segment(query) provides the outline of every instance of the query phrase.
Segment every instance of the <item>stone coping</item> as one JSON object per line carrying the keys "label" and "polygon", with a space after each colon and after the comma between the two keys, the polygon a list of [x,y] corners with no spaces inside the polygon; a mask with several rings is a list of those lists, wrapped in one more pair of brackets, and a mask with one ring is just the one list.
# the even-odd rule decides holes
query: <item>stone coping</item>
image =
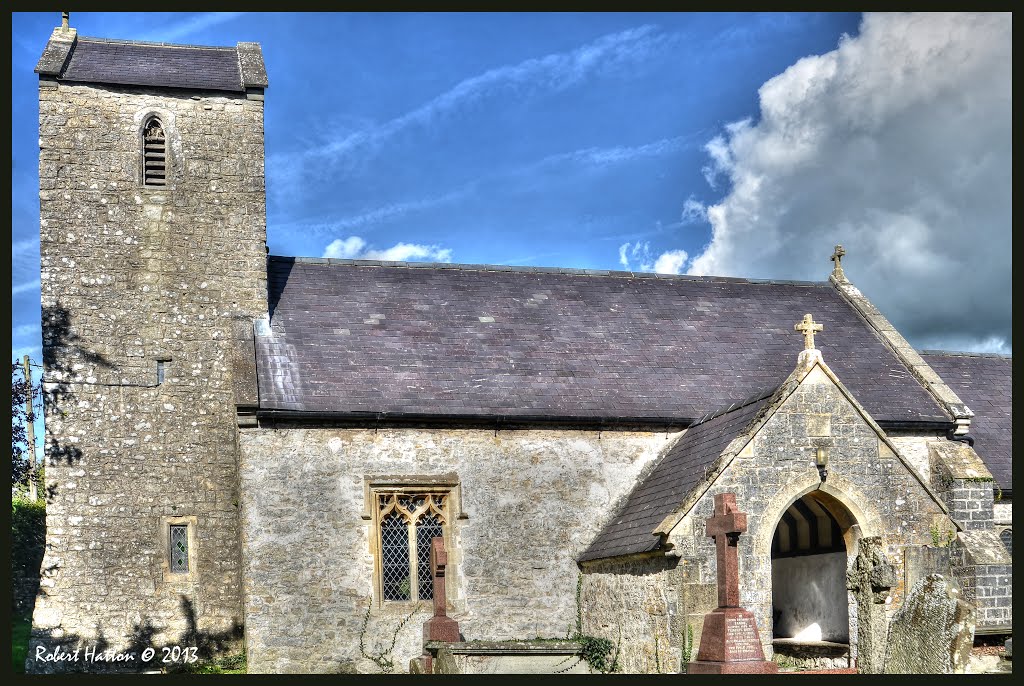
{"label": "stone coping", "polygon": [[435,651],[446,647],[452,654],[461,655],[574,655],[579,653],[582,647],[580,643],[570,640],[528,640],[526,641],[471,641],[457,642],[429,641],[425,643],[426,650]]}

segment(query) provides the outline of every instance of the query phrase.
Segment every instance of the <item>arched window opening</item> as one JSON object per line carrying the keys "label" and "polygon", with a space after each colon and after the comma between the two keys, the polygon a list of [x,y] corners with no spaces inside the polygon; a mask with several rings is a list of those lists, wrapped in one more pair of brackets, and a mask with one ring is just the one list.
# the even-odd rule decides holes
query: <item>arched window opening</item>
{"label": "arched window opening", "polygon": [[162,122],[156,117],[151,117],[145,126],[143,132],[143,147],[144,159],[143,180],[145,186],[165,187],[166,183],[167,169],[167,155],[166,134]]}

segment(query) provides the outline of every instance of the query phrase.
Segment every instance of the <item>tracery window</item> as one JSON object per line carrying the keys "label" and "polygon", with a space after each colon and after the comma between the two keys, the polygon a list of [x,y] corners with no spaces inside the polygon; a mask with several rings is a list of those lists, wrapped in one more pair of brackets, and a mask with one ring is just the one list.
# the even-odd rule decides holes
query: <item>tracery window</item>
{"label": "tracery window", "polygon": [[167,169],[167,150],[165,129],[160,119],[154,116],[149,119],[143,129],[143,182],[145,186],[157,186],[162,187],[166,185]]}
{"label": "tracery window", "polygon": [[381,598],[386,601],[432,600],[433,596],[433,581],[430,568],[430,545],[433,537],[444,536],[448,522],[448,492],[430,492],[397,491],[376,493],[376,501],[378,526],[379,574]]}

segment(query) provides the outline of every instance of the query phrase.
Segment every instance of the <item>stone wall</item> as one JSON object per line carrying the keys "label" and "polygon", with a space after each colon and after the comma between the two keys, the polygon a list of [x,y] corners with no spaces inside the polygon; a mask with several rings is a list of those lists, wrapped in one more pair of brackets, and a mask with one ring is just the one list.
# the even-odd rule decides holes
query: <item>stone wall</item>
{"label": "stone wall", "polygon": [[[702,618],[707,606],[707,593],[702,598],[686,585],[684,572],[685,562],[676,557],[659,555],[593,561],[584,564],[585,581],[581,595],[584,633],[608,639],[618,646],[620,671],[628,673],[672,673],[679,672],[687,622]],[[695,643],[692,652],[695,659],[697,648]]]}
{"label": "stone wall", "polygon": [[[446,583],[450,606],[447,614],[458,621],[465,640],[563,638],[576,629],[577,558],[631,488],[644,466],[651,464],[675,434],[624,431],[308,428],[281,426],[243,430],[240,434],[246,633],[249,670],[255,672],[334,672],[353,664],[361,672],[377,671],[374,664],[360,655],[359,639],[368,603],[372,603],[364,642],[369,653],[391,642],[396,627],[413,609],[412,602],[380,602],[374,596],[375,534],[367,500],[371,481],[389,476],[457,483],[459,505],[453,521]],[[397,636],[393,662],[401,666],[422,653],[422,624],[431,614],[426,602]]]}
{"label": "stone wall", "polygon": [[[41,79],[39,95],[40,139],[41,281],[47,461],[47,546],[28,668],[35,671],[84,667],[80,664],[38,664],[31,659],[36,645],[101,643],[114,650],[126,647],[130,634],[143,643],[184,645],[208,642],[228,649],[240,639],[242,616],[238,521],[237,454],[229,343],[232,321],[250,321],[266,312],[263,101],[208,93],[61,84]],[[159,114],[168,137],[169,181],[166,189],[141,186],[141,128],[147,116]],[[188,575],[169,575],[166,533],[169,517],[192,522],[194,550]],[[157,383],[157,361],[164,361],[165,380]]]}

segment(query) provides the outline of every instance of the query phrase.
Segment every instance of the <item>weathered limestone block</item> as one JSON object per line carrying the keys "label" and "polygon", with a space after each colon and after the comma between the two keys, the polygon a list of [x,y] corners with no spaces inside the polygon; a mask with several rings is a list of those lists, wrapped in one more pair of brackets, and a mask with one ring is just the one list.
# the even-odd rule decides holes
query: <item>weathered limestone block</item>
{"label": "weathered limestone block", "polygon": [[926,577],[916,584],[900,609],[895,613],[890,628],[884,673],[891,674],[936,673],[963,673],[968,663],[973,642],[975,625],[975,612],[973,607],[961,599],[959,590],[949,578],[934,574]]}
{"label": "weathered limestone block", "polygon": [[882,673],[887,631],[885,604],[890,598],[889,590],[897,583],[897,573],[884,554],[880,537],[861,538],[857,558],[847,574],[847,586],[853,593],[856,600],[858,624],[857,628],[858,648],[857,667],[860,673]]}

